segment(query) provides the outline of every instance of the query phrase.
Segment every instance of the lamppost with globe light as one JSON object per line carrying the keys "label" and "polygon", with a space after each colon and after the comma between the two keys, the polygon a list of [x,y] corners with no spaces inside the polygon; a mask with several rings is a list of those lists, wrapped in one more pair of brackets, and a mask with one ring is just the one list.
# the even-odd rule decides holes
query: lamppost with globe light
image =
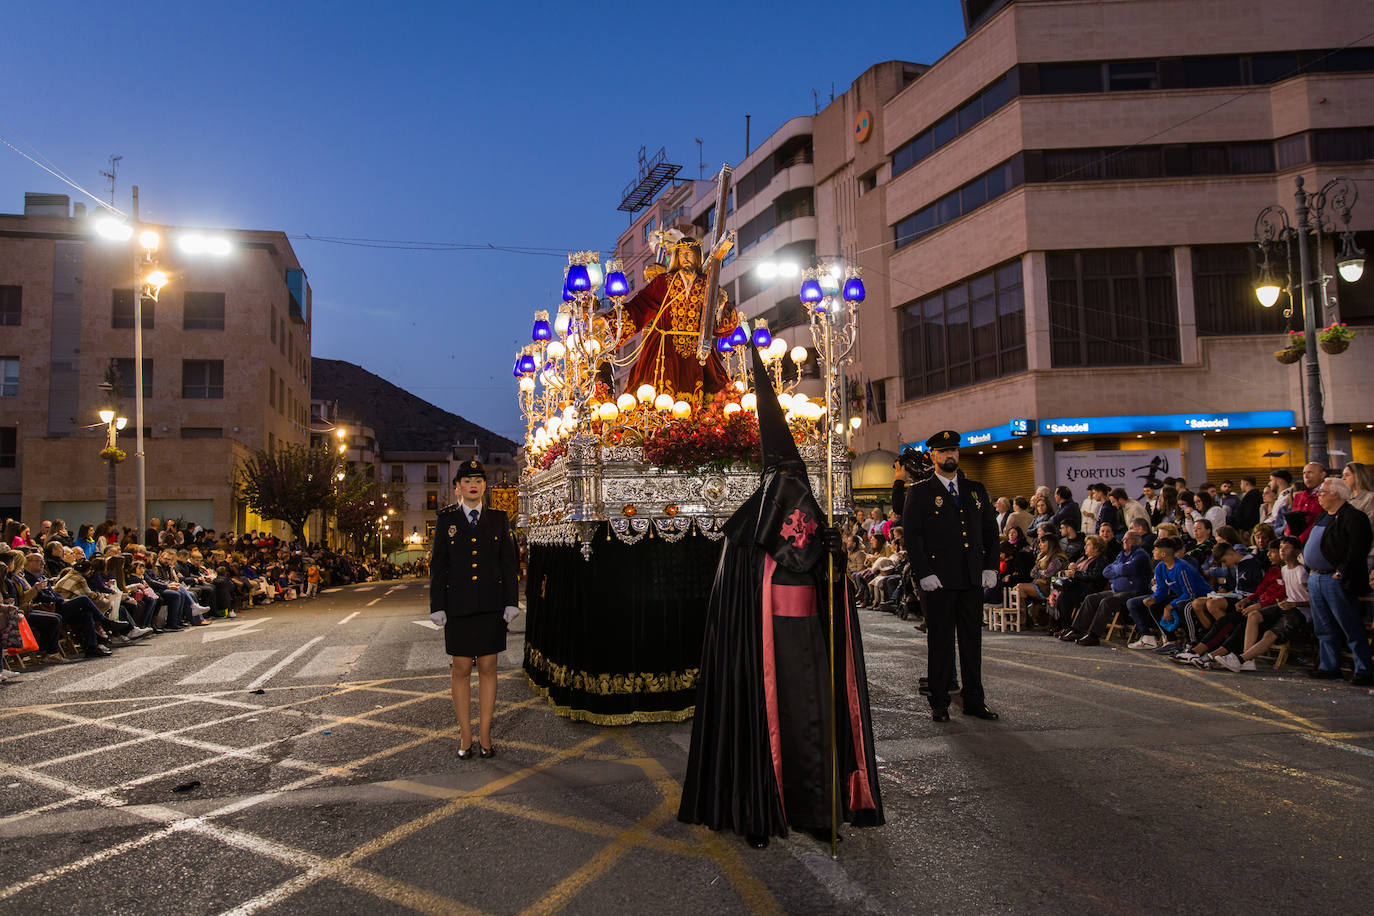
{"label": "lamppost with globe light", "polygon": [[[132,187],[132,209],[129,219],[112,207],[99,212],[92,217],[95,230],[100,236],[115,242],[124,242],[137,238],[138,243],[135,250],[133,291],[135,432],[135,490],[137,529],[141,537],[146,527],[146,470],[144,440],[144,424],[142,307],[145,297],[157,303],[161,289],[170,281],[169,275],[157,265],[157,255],[162,239],[155,229],[139,224],[139,187]],[[233,248],[227,238],[187,230],[178,234],[179,248],[188,255],[208,254],[225,257]]]}
{"label": "lamppost with globe light", "polygon": [[[1321,259],[1324,235],[1340,235],[1341,248],[1336,255],[1337,271],[1344,281],[1354,283],[1362,277],[1365,252],[1356,245],[1350,225],[1352,209],[1358,197],[1357,185],[1348,178],[1338,177],[1326,182],[1317,192],[1309,194],[1304,187],[1304,177],[1296,176],[1294,222],[1290,222],[1288,212],[1280,205],[1268,205],[1258,214],[1255,224],[1255,238],[1262,255],[1260,276],[1254,289],[1261,306],[1273,307],[1285,289],[1290,297],[1284,317],[1291,317],[1293,304],[1292,251],[1297,248],[1299,267],[1299,293],[1303,310],[1305,374],[1307,461],[1326,467],[1329,457],[1320,368],[1317,352],[1317,305],[1312,289],[1314,283],[1319,284],[1323,314],[1328,306],[1327,282],[1333,278],[1322,271]],[[1285,248],[1286,264],[1285,286],[1281,287],[1270,259],[1271,249],[1280,244]],[[1309,239],[1316,244],[1318,277],[1314,277]]]}

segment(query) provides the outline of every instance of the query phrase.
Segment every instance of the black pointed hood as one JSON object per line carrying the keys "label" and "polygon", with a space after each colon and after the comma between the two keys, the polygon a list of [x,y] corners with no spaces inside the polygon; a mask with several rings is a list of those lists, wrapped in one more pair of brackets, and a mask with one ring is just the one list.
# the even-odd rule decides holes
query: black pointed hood
{"label": "black pointed hood", "polygon": [[750,343],[756,397],[756,412],[759,425],[762,462],[765,474],[780,467],[789,467],[805,473],[805,467],[772,385],[771,379],[757,347]]}

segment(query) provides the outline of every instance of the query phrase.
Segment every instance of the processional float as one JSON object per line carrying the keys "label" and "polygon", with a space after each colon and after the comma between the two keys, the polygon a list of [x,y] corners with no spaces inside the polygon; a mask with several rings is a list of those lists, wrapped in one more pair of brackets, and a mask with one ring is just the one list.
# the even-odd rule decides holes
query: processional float
{"label": "processional float", "polygon": [[[527,626],[523,666],[532,685],[561,715],[602,724],[682,720],[692,716],[706,609],[725,522],[758,485],[760,469],[755,386],[748,346],[757,346],[808,470],[813,490],[832,518],[852,510],[847,433],[839,422],[843,366],[851,360],[863,285],[856,268],[841,275],[825,264],[804,272],[801,292],[813,347],[791,347],[761,322],[720,322],[731,311],[718,285],[718,271],[733,246],[734,236],[718,218],[701,270],[673,253],[696,243],[657,232],[657,260],[645,268],[646,287],[634,297],[620,261],[601,262],[596,251],[570,253],[560,303],[553,312],[536,311],[530,341],[518,352],[514,369],[526,431],[517,523],[527,542]],[[719,391],[687,389],[666,373],[627,387],[644,366],[645,349],[657,328],[666,335],[656,345],[678,347],[700,367],[723,366],[725,381]],[[673,305],[699,303],[691,329],[656,327],[671,318],[667,299],[650,322],[639,296],[666,288],[686,291]],[[806,363],[816,360],[824,392],[814,398],[800,391]],[[726,165],[717,178],[717,214],[724,214],[731,170]]]}

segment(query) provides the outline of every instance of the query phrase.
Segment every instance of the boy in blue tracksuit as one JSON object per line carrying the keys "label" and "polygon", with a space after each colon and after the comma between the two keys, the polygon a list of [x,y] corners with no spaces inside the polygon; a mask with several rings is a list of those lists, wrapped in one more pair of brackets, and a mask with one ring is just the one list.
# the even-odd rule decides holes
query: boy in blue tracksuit
{"label": "boy in blue tracksuit", "polygon": [[1162,621],[1169,622],[1181,617],[1183,606],[1196,598],[1206,596],[1212,588],[1192,564],[1178,559],[1177,554],[1182,548],[1181,541],[1172,538],[1164,537],[1156,540],[1153,553],[1156,564],[1154,572],[1154,588],[1150,595],[1133,598],[1127,602],[1127,608],[1140,636],[1129,648],[1158,649],[1161,641],[1156,635],[1160,630],[1151,612],[1157,610]]}

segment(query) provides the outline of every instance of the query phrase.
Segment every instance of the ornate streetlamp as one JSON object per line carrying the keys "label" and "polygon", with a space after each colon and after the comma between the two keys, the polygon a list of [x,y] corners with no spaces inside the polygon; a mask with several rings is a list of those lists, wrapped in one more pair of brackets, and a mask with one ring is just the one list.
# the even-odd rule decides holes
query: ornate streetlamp
{"label": "ornate streetlamp", "polygon": [[[1255,238],[1262,255],[1261,274],[1255,288],[1257,299],[1265,308],[1274,306],[1283,290],[1289,294],[1289,305],[1284,314],[1291,318],[1293,306],[1292,253],[1297,248],[1300,275],[1299,290],[1303,313],[1304,341],[1307,460],[1325,466],[1328,461],[1328,441],[1317,347],[1317,305],[1312,288],[1315,283],[1319,285],[1324,322],[1329,305],[1326,284],[1333,278],[1322,269],[1323,236],[1340,234],[1341,247],[1336,256],[1338,274],[1347,282],[1356,282],[1362,276],[1365,253],[1355,244],[1353,232],[1350,228],[1351,212],[1359,194],[1355,182],[1343,177],[1333,178],[1312,195],[1304,190],[1304,177],[1296,176],[1294,216],[1297,224],[1290,222],[1288,212],[1280,205],[1266,206],[1255,219]],[[1280,287],[1270,256],[1273,247],[1280,244],[1284,247],[1286,266],[1285,285]],[[1309,239],[1315,243],[1317,261],[1315,278]]]}

